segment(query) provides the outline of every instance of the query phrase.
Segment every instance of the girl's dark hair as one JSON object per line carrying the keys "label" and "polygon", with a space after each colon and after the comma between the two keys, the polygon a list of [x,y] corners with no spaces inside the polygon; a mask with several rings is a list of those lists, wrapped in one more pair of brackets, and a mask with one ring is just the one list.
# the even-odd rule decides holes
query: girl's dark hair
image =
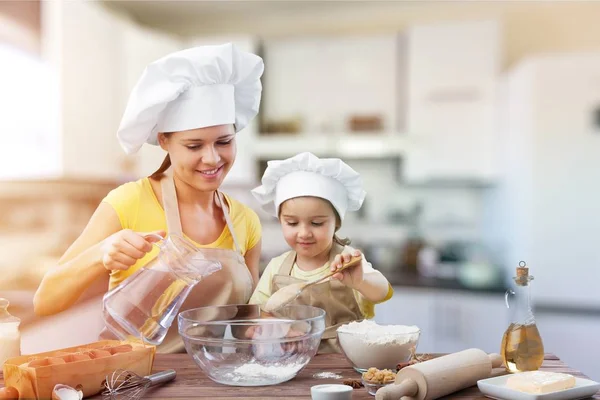
{"label": "girl's dark hair", "polygon": [[[171,165],[170,157],[168,153],[160,166],[150,177],[154,179],[159,180],[164,173]],[[166,133],[162,133],[168,140],[172,134],[172,132],[168,132]]]}

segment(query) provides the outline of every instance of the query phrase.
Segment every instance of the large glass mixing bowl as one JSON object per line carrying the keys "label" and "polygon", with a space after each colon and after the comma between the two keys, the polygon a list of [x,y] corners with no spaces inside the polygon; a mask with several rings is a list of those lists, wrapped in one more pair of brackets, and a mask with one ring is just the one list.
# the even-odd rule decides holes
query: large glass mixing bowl
{"label": "large glass mixing bowl", "polygon": [[275,313],[266,313],[257,305],[227,305],[196,308],[181,312],[178,317],[178,328],[187,352],[204,373],[212,380],[222,384],[238,386],[255,386],[274,385],[293,379],[317,352],[325,326],[325,311],[317,307],[297,305],[284,307]]}

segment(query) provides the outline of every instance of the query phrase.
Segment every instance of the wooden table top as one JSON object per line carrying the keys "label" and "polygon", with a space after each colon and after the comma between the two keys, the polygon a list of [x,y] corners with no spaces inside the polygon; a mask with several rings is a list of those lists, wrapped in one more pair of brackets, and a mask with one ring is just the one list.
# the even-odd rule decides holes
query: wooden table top
{"label": "wooden table top", "polygon": [[[354,371],[344,356],[339,354],[333,354],[317,355],[294,379],[278,385],[261,387],[239,387],[217,384],[206,377],[187,354],[157,354],[154,365],[154,371],[158,371],[173,368],[178,372],[175,381],[147,392],[144,398],[155,399],[195,399],[208,398],[224,400],[230,400],[242,398],[256,400],[293,399],[311,399],[310,388],[315,385],[330,383],[341,383],[347,379],[360,379],[360,374]],[[581,372],[571,369],[553,354],[546,354],[542,370],[568,373],[578,377],[587,378]],[[481,394],[476,385],[444,398],[448,399],[489,399]],[[362,387],[353,391],[353,400],[368,399],[375,399]],[[342,376],[342,379],[324,379],[313,376],[321,372],[332,372]],[[600,399],[599,391],[592,399]],[[94,399],[101,398],[97,395]]]}
{"label": "wooden table top", "polygon": [[[345,357],[339,354],[318,355],[292,380],[278,385],[259,387],[239,387],[223,385],[213,382],[205,375],[201,371],[187,354],[157,354],[155,359],[153,373],[169,369],[176,369],[177,375],[175,380],[162,386],[151,389],[144,395],[144,399],[200,399],[207,398],[225,400],[232,400],[241,398],[255,400],[296,399],[311,399],[310,388],[315,385],[330,383],[341,383],[347,379],[360,379],[360,375],[352,369]],[[553,354],[546,354],[541,370],[568,373],[578,377],[588,378],[580,372],[568,367]],[[465,400],[486,399],[475,386],[443,398],[445,399],[460,399]],[[374,399],[374,397],[368,394],[365,388],[358,388],[353,391],[353,400]],[[313,376],[322,372],[331,372],[342,376],[342,379],[324,379]],[[4,385],[1,373],[0,375],[0,387]],[[600,391],[592,399],[600,399]],[[101,399],[100,394],[89,399]]]}

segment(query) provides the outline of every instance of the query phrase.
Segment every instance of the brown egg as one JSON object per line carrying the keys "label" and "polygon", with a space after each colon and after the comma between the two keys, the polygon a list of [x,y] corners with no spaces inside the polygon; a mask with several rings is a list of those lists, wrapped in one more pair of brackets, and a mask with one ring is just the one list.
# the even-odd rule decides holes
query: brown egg
{"label": "brown egg", "polygon": [[110,351],[104,350],[92,350],[86,353],[93,359],[109,357],[113,354],[110,353]]}
{"label": "brown egg", "polygon": [[48,364],[48,359],[46,358],[39,358],[41,359],[36,359],[29,362],[28,365],[28,366],[33,368],[38,367],[47,366]]}
{"label": "brown egg", "polygon": [[17,389],[13,387],[3,387],[5,388],[0,388],[0,399],[5,400],[18,400],[19,398],[19,393]]}
{"label": "brown egg", "polygon": [[75,353],[62,357],[63,360],[68,363],[73,362],[84,361],[91,360],[91,359],[90,355],[86,354],[76,353]]}
{"label": "brown egg", "polygon": [[113,347],[109,350],[113,355],[119,353],[124,353],[132,351],[133,347],[131,345],[127,344],[122,344],[124,345],[121,345]]}
{"label": "brown egg", "polygon": [[42,358],[33,360],[28,363],[28,366],[33,368],[54,365],[65,364],[65,360],[61,358],[57,357],[45,357],[47,358]]}
{"label": "brown egg", "polygon": [[48,365],[55,365],[64,364],[66,363],[64,359],[59,357],[48,357],[47,360]]}

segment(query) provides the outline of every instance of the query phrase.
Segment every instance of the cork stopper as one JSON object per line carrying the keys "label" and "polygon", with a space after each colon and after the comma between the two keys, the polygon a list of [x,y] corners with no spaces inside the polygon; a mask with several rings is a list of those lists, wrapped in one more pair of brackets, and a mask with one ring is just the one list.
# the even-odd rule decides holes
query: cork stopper
{"label": "cork stopper", "polygon": [[517,277],[520,278],[526,278],[529,274],[529,269],[530,268],[526,267],[526,262],[522,261],[519,262],[519,267],[517,267],[516,272]]}
{"label": "cork stopper", "polygon": [[524,285],[528,284],[529,281],[533,280],[533,276],[529,275],[529,269],[526,265],[526,261],[521,261],[520,260],[519,265],[516,269],[516,273],[515,282],[519,285]]}

